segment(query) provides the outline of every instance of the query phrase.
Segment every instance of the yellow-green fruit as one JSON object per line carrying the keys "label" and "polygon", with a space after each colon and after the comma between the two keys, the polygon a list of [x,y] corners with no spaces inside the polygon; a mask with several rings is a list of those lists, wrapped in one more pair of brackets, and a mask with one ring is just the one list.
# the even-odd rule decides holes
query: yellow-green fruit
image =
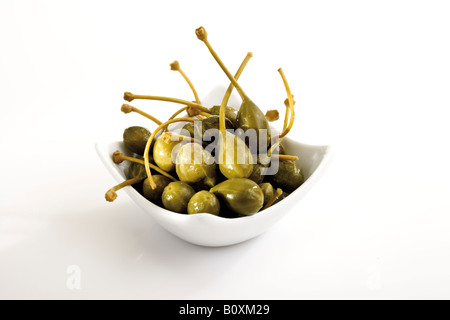
{"label": "yellow-green fruit", "polygon": [[297,162],[284,160],[283,161],[279,161],[279,165],[277,173],[271,176],[268,176],[273,185],[287,191],[292,191],[299,187],[299,186],[303,184],[304,180],[304,176],[302,170],[300,166]]}
{"label": "yellow-green fruit", "polygon": [[165,188],[171,181],[170,179],[162,175],[152,175],[152,177],[156,185],[156,189],[152,189],[148,178],[144,180],[143,185],[143,189],[142,189],[144,197],[148,200],[152,202],[157,204],[161,203],[162,199],[161,200],[162,194]]}
{"label": "yellow-green fruit", "polygon": [[197,143],[189,143],[182,146],[179,150],[176,157],[176,172],[180,180],[192,184],[198,183],[200,182],[207,187],[211,187],[215,185],[217,178],[215,161],[211,154],[202,148],[204,147]]}
{"label": "yellow-green fruit", "polygon": [[273,186],[269,183],[263,183],[259,185],[264,195],[264,205],[272,199],[274,195],[274,191]]}
{"label": "yellow-green fruit", "polygon": [[249,149],[243,140],[225,130],[225,134],[220,133],[218,146],[219,150],[219,166],[220,170],[225,177],[229,179],[236,178],[247,178],[253,173],[253,157]]}
{"label": "yellow-green fruit", "polygon": [[210,189],[210,192],[214,193],[222,203],[226,205],[228,209],[229,209],[236,213],[243,215],[253,215],[261,209],[264,203],[264,195],[260,187],[252,180],[244,178],[232,178],[222,182]]}
{"label": "yellow-green fruit", "polygon": [[167,185],[164,190],[162,196],[162,202],[165,208],[172,211],[180,213],[187,213],[187,208],[190,198],[195,194],[195,190],[188,184],[180,181],[175,181],[177,182],[172,182]]}
{"label": "yellow-green fruit", "polygon": [[215,215],[219,215],[220,211],[220,205],[219,201],[216,196],[212,193],[205,190],[203,190],[196,193],[190,200],[188,204],[187,210],[188,214],[209,213]]}
{"label": "yellow-green fruit", "polygon": [[[225,117],[231,121],[234,127],[236,127],[236,120],[238,112],[238,110],[230,106],[226,106],[225,109]],[[210,112],[212,115],[216,115],[218,116],[220,112],[220,105],[216,105],[210,108]]]}
{"label": "yellow-green fruit", "polygon": [[165,142],[160,135],[157,139],[154,144],[153,151],[153,158],[158,167],[167,172],[169,172],[175,169],[175,165],[172,158],[172,152],[175,147],[179,144],[179,141],[173,141]]}
{"label": "yellow-green fruit", "polygon": [[142,156],[144,152],[147,141],[151,135],[150,131],[143,127],[137,126],[131,126],[133,127],[126,128],[123,133],[123,141],[126,148],[131,151]]}

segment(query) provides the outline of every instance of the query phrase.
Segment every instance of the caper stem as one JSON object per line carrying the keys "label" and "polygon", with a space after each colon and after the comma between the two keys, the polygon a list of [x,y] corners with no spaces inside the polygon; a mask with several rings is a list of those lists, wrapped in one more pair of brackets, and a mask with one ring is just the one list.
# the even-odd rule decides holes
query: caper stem
{"label": "caper stem", "polygon": [[292,94],[286,78],[282,68],[279,68],[278,71],[279,72],[285,86],[286,91],[287,93],[289,106],[290,116],[289,124],[288,125],[280,135],[280,138],[282,138],[288,134],[288,133],[291,129],[292,128],[295,116],[294,103]]}
{"label": "caper stem", "polygon": [[282,194],[283,193],[282,189],[278,188],[277,189],[274,195],[266,204],[261,210],[261,211],[266,209],[272,205]]}
{"label": "caper stem", "polygon": [[167,143],[169,143],[171,141],[185,141],[197,143],[202,144],[206,144],[207,142],[190,137],[181,135],[171,132],[166,132],[162,134],[162,139]]}
{"label": "caper stem", "polygon": [[[286,110],[284,122],[283,131],[285,131],[288,125],[289,119],[289,111],[290,109],[289,100],[287,97],[284,102],[285,106],[286,106]],[[293,100],[293,106],[295,106],[295,100]],[[294,98],[293,94],[292,97]]]}
{"label": "caper stem", "polygon": [[201,104],[199,97],[195,88],[190,80],[183,70],[181,68],[178,62],[179,61],[174,61],[171,65],[170,63],[171,69],[171,70],[178,71],[182,76],[188,84],[194,94],[195,100],[198,104]]}
{"label": "caper stem", "polygon": [[[137,163],[143,165],[145,164],[144,160],[131,157],[125,155],[119,151],[115,151],[113,154],[113,161],[117,164],[119,164],[126,160],[132,162]],[[178,180],[168,173],[157,166],[151,163],[149,163],[149,167],[154,170],[165,176],[173,181],[178,181]]]}
{"label": "caper stem", "polygon": [[116,191],[117,191],[127,186],[129,186],[140,182],[144,179],[137,177],[136,177],[124,181],[108,190],[105,194],[105,199],[110,202],[114,201],[117,197]]}
{"label": "caper stem", "polygon": [[168,120],[170,120],[174,118],[178,115],[184,111],[186,111],[188,107],[186,107],[188,106],[184,107],[174,113]]}
{"label": "caper stem", "polygon": [[[188,106],[188,108],[194,109],[198,112],[195,113],[201,112],[205,112],[209,113],[209,109],[204,107],[199,103],[185,100],[181,99],[161,96],[143,95],[136,95],[129,92],[125,92],[124,95],[124,100],[131,102],[135,99],[155,100],[162,101],[171,102],[173,103],[184,104]],[[191,117],[194,114],[190,114]]]}
{"label": "caper stem", "polygon": [[[286,136],[291,129],[292,128],[295,116],[294,104],[293,97],[291,93],[290,88],[287,82],[287,80],[281,67],[278,70],[282,78],[288,96],[287,101],[287,106],[289,107],[289,111],[290,115],[289,123],[286,127],[286,116],[285,119],[285,125],[282,133],[272,138],[272,140],[276,140],[276,141],[270,148],[267,153],[270,156],[274,150],[278,147],[281,142],[282,138]],[[288,112],[286,112],[286,115],[288,115]]]}
{"label": "caper stem", "polygon": [[271,153],[271,157],[274,158],[278,159],[279,160],[283,160],[296,161],[300,159],[296,156],[290,155],[272,154]]}
{"label": "caper stem", "polygon": [[[185,111],[190,107],[186,106],[185,106],[174,113],[168,120],[174,119],[177,116],[184,111]],[[205,115],[203,116],[209,117],[211,114],[208,112],[204,111],[200,111],[200,114]],[[164,128],[163,132],[165,132],[167,131],[167,127],[165,128]],[[205,108],[204,109],[208,111],[210,110],[206,108]]]}
{"label": "caper stem", "polygon": [[268,157],[269,156],[272,156],[273,151],[280,145],[282,139],[281,139],[278,134],[277,136],[273,137],[272,140],[275,140],[276,138],[276,142],[273,144],[272,145],[267,152]]}
{"label": "caper stem", "polygon": [[203,111],[208,112],[209,110],[201,105],[199,103],[181,99],[169,97],[162,96],[144,95],[136,95],[129,92],[125,92],[124,94],[124,98],[125,100],[130,102],[134,100],[134,99],[153,100],[170,102],[174,103],[183,104],[198,109],[199,111]]}
{"label": "caper stem", "polygon": [[[226,129],[225,116],[225,110],[230,96],[234,87],[233,82],[231,82],[225,93],[224,97],[223,97],[219,112],[219,129],[223,134]],[[246,56],[239,67],[234,77],[237,80],[240,76],[251,57],[253,56],[251,52],[248,52]]]}
{"label": "caper stem", "polygon": [[288,125],[289,117],[289,100],[287,97],[284,102],[284,103],[286,107],[285,117],[284,120],[283,131],[285,131]]}
{"label": "caper stem", "polygon": [[[177,116],[184,111],[186,111],[188,108],[188,106],[186,106],[182,108],[175,112],[168,120],[174,119]],[[169,127],[165,127],[163,130],[163,132],[166,132],[168,128]]]}
{"label": "caper stem", "polygon": [[171,119],[160,125],[155,129],[147,141],[147,143],[144,152],[144,164],[148,179],[153,190],[157,187],[152,177],[151,170],[150,171],[149,153],[150,147],[153,140],[156,135],[159,131],[167,126],[172,123],[177,122],[185,121],[190,122],[195,122],[196,120],[191,118],[187,118],[183,117],[184,118],[179,118]]}
{"label": "caper stem", "polygon": [[200,115],[204,117],[208,118],[212,115],[209,113],[201,111],[198,115]]}
{"label": "caper stem", "polygon": [[151,115],[133,106],[127,104],[123,104],[121,108],[121,111],[125,113],[135,112],[151,120],[157,124],[158,125],[160,125],[162,122],[158,119]]}
{"label": "caper stem", "polygon": [[[210,114],[210,110],[209,109],[202,106],[203,107],[196,107],[188,106],[187,108],[187,112],[189,116],[192,116],[197,114],[201,112],[202,112]],[[193,109],[195,110],[193,113]]]}
{"label": "caper stem", "polygon": [[203,41],[216,61],[233,84],[243,100],[249,99],[245,93],[242,88],[221,60],[210,44],[207,38],[207,34],[205,29],[202,26],[195,31],[199,40]]}

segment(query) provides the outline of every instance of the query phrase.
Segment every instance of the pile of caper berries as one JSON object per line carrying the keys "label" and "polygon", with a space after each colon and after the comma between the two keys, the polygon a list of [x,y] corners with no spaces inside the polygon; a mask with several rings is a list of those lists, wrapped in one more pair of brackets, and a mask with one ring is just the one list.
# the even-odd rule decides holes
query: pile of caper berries
{"label": "pile of caper berries", "polygon": [[[125,113],[136,112],[146,117],[155,123],[157,127],[151,132],[142,126],[133,126],[125,129],[123,133],[123,143],[128,155],[118,151],[113,153],[112,158],[116,165],[125,161],[130,161],[126,180],[110,189],[105,194],[106,201],[114,201],[117,197],[116,191],[126,186],[132,186],[144,197],[151,202],[168,210],[183,214],[207,213],[228,218],[233,218],[252,215],[265,209],[286,197],[304,182],[304,176],[295,156],[286,154],[282,144],[283,139],[291,129],[294,121],[294,101],[282,69],[278,69],[286,89],[285,112],[284,125],[280,134],[273,134],[269,125],[270,121],[278,120],[279,114],[277,110],[270,110],[265,114],[250,100],[237,81],[252,55],[248,53],[234,76],[230,73],[211,46],[207,38],[206,30],[202,26],[194,32],[205,45],[231,82],[220,104],[209,108],[203,106],[193,85],[176,60],[170,65],[172,70],[179,72],[188,83],[195,97],[195,101],[191,101],[160,96],[140,95],[125,92],[124,99],[129,102],[140,99],[165,101],[184,105],[164,122],[137,108],[128,104],[123,104],[121,110]],[[231,92],[235,87],[243,102],[238,110],[227,105]],[[255,143],[250,146],[249,132],[255,132]],[[176,130],[170,129],[174,123],[183,123]]]}

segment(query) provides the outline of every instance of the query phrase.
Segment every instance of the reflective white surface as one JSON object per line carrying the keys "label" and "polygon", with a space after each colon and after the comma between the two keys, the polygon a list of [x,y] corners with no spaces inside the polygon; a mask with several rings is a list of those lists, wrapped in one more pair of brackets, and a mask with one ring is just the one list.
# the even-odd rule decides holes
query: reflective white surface
{"label": "reflective white surface", "polygon": [[[232,1],[218,9],[205,1],[191,1],[169,2],[53,1],[0,1],[0,36],[4,45],[0,53],[0,144],[2,173],[0,187],[0,299],[19,298],[256,299],[373,298],[450,298],[450,202],[449,97],[450,51],[448,40],[450,26],[448,2],[379,1],[375,2],[345,1],[307,2],[282,1],[259,6],[256,15],[253,2]],[[202,96],[216,86],[229,83],[193,31],[202,24],[207,28],[211,43],[233,74],[249,50],[254,54],[239,81],[253,101],[264,110],[279,109],[283,118],[284,88],[276,70],[282,66],[296,99],[296,119],[289,137],[312,145],[332,144],[338,150],[326,173],[302,200],[300,207],[293,206],[282,220],[260,236],[237,245],[215,248],[191,245],[166,231],[122,192],[114,203],[104,201],[104,192],[116,183],[99,159],[92,145],[95,141],[119,141],[125,127],[135,125],[154,126],[137,115],[120,113],[123,91],[194,99],[180,75],[169,70],[169,64],[177,59]],[[179,107],[165,103],[133,102],[136,106],[164,120]],[[228,21],[237,8],[251,19],[251,29],[247,19]]]}

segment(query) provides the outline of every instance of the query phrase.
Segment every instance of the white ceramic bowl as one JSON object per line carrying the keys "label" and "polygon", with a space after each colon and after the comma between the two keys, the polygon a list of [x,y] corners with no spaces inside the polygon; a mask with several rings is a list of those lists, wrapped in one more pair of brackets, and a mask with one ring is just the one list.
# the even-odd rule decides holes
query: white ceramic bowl
{"label": "white ceramic bowl", "polygon": [[[330,146],[320,146],[310,145],[294,141],[288,137],[282,141],[287,153],[299,157],[298,161],[304,173],[305,181],[301,186],[286,198],[267,209],[251,216],[236,218],[224,218],[205,213],[201,214],[189,215],[176,213],[157,206],[146,199],[132,187],[126,187],[120,191],[125,191],[138,206],[155,219],[155,221],[168,231],[180,238],[191,243],[204,246],[225,246],[239,243],[260,235],[272,226],[294,208],[319,179],[325,170],[332,156],[332,150]],[[128,164],[125,162],[119,165],[114,164],[111,156],[114,151],[119,150],[125,154],[129,153],[125,148],[122,141],[116,142],[96,143],[96,150],[100,158],[112,176],[119,182],[126,179],[126,172]],[[202,101],[205,106],[220,104],[225,88],[216,88]],[[237,98],[230,99],[229,105],[236,106]]]}

